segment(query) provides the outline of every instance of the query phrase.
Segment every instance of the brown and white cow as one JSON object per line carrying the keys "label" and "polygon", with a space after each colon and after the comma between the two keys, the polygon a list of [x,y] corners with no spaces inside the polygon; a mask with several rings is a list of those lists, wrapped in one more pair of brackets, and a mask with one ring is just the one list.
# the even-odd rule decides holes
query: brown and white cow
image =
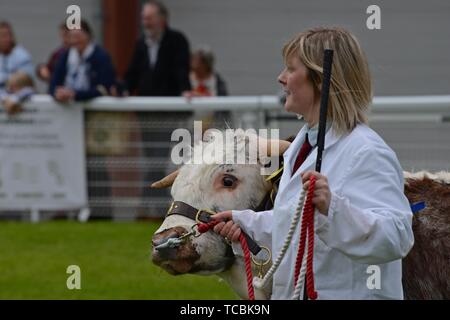
{"label": "brown and white cow", "polygon": [[[403,280],[405,299],[450,299],[450,173],[442,172],[434,175],[423,172],[414,174],[405,172],[405,193],[411,203],[425,200],[426,208],[413,216],[413,229],[415,237],[415,245],[403,262]],[[156,183],[154,187],[167,187],[172,185],[171,194],[174,201],[181,201],[199,209],[206,209],[216,212],[228,210],[256,209],[273,187],[260,172],[262,164],[224,164],[216,159],[214,164],[187,164],[175,173]],[[216,274],[225,280],[241,298],[247,299],[247,290],[243,259],[234,256],[230,246],[219,236],[211,231],[195,238],[189,238],[179,246],[158,250],[154,248],[172,238],[176,238],[190,231],[196,221],[180,215],[169,215],[152,237],[152,261],[171,274],[175,275],[188,273],[204,275]],[[270,285],[264,291],[255,290],[257,300],[270,298]],[[231,148],[238,152],[246,152],[244,136]],[[211,157],[214,152],[210,142],[204,142],[202,152],[207,157]],[[281,152],[287,148],[285,143],[280,149]],[[231,150],[223,150],[225,154]]]}

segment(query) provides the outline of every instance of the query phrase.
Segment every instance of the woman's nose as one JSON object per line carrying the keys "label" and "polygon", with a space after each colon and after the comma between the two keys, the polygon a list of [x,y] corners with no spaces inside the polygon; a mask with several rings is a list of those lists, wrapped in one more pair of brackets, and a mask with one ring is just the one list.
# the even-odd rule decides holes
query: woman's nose
{"label": "woman's nose", "polygon": [[283,73],[282,71],[278,77],[278,82],[283,85],[286,85],[285,74],[284,70]]}

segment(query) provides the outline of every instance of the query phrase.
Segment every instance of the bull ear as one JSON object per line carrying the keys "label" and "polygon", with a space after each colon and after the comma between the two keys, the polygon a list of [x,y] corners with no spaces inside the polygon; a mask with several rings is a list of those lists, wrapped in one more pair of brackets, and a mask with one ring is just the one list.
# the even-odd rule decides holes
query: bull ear
{"label": "bull ear", "polygon": [[173,183],[177,176],[179,172],[179,169],[171,173],[162,179],[151,184],[151,188],[161,189],[162,188],[166,188],[172,186]]}
{"label": "bull ear", "polygon": [[[275,156],[279,156],[281,155],[287,150],[291,143],[289,141],[283,140],[268,140],[260,138],[260,150],[267,150],[267,156],[271,157]],[[272,146],[276,144],[278,144],[278,152],[272,149]]]}

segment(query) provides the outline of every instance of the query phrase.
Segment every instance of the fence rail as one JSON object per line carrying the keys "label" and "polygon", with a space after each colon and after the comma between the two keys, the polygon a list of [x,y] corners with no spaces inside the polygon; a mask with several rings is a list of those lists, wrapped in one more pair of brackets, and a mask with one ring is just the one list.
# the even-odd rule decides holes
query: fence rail
{"label": "fence rail", "polygon": [[[215,111],[224,110],[228,111],[257,110],[280,110],[280,97],[263,95],[261,96],[245,96],[211,97],[193,98],[189,100],[181,97],[127,97],[123,98],[105,97],[96,98],[87,103],[80,104],[87,110],[104,111],[191,111],[199,110],[204,111]],[[429,95],[427,96],[378,96],[373,98],[372,109],[372,114],[391,113],[437,113],[450,115],[450,95]],[[47,95],[35,95],[32,100],[33,105],[40,107],[55,103],[51,97]]]}
{"label": "fence rail", "polygon": [[[89,205],[92,217],[125,220],[163,216],[170,198],[167,190],[151,190],[148,186],[150,182],[159,179],[174,168],[169,159],[170,150],[174,143],[170,141],[171,131],[180,127],[192,129],[192,119],[206,119],[211,127],[221,123],[223,117],[227,117],[227,123],[230,127],[255,128],[279,128],[281,137],[295,135],[301,125],[295,116],[286,113],[283,109],[278,96],[238,96],[228,97],[194,98],[190,100],[184,98],[136,97],[117,98],[111,97],[101,97],[86,103],[76,103],[65,105],[57,105],[66,108],[83,108],[85,112],[85,126],[86,168],[88,185]],[[396,152],[405,170],[450,170],[450,144],[447,139],[450,135],[450,95],[443,96],[404,96],[374,97],[371,109],[370,119],[373,127],[388,143]],[[35,95],[28,104],[38,110],[56,106],[52,98],[46,95]]]}

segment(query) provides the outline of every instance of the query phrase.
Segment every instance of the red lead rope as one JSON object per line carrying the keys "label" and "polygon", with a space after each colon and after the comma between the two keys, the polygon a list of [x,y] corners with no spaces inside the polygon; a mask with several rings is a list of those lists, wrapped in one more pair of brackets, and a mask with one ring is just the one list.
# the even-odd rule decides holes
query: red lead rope
{"label": "red lead rope", "polygon": [[[251,266],[251,259],[250,252],[248,247],[247,242],[243,233],[241,233],[239,238],[244,255],[245,268],[246,272],[247,280],[247,284],[249,300],[255,300],[254,290],[253,285],[253,278]],[[217,224],[222,221],[217,220],[213,220],[212,222],[199,224],[196,229],[201,233],[204,233],[213,228]]]}
{"label": "red lead rope", "polygon": [[308,232],[308,241],[307,264],[306,277],[307,295],[309,299],[313,300],[317,299],[317,293],[314,287],[313,261],[314,239],[314,211],[315,209],[312,203],[312,198],[313,198],[316,179],[316,176],[311,176],[305,204],[301,224],[301,230],[300,241],[296,260],[294,278],[294,287],[296,286],[298,279],[303,258],[305,250],[306,236]]}
{"label": "red lead rope", "polygon": [[[314,239],[314,211],[315,209],[312,203],[314,192],[316,177],[312,176],[310,179],[310,184],[308,189],[306,201],[304,205],[304,213],[302,217],[300,241],[296,260],[294,277],[295,276],[294,288],[297,283],[304,253],[306,244],[306,236],[308,232],[308,243],[307,264],[306,277],[307,295],[309,299],[313,300],[317,299],[317,293],[314,287],[313,261]],[[241,233],[239,238],[244,255],[244,259],[247,279],[248,295],[250,300],[255,300],[253,284],[253,278],[251,266],[251,260],[250,253],[245,236]],[[199,224],[197,228],[200,233],[204,233],[208,231],[221,221],[213,220],[212,222]]]}

